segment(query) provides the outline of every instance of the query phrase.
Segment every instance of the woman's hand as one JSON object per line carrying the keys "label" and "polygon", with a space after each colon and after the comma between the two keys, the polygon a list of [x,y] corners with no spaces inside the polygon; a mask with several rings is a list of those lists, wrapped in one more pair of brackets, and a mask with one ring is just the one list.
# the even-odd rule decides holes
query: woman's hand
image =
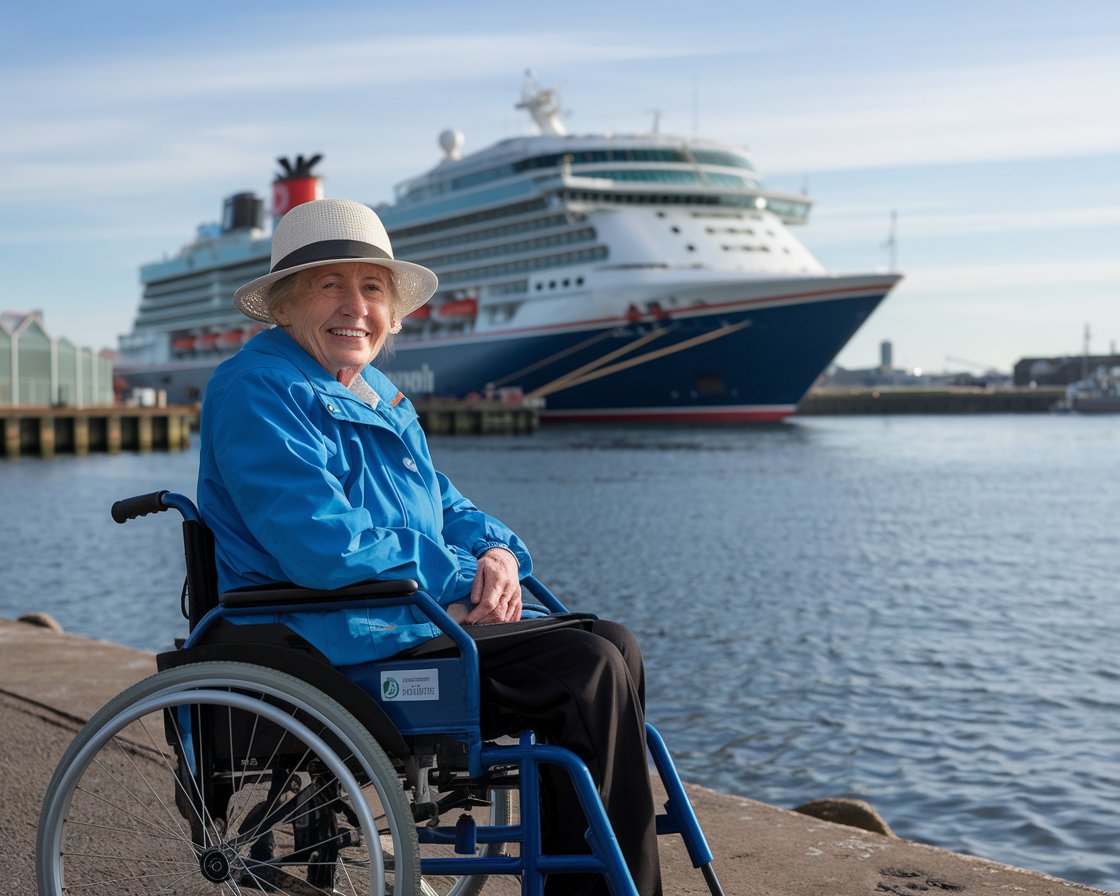
{"label": "woman's hand", "polygon": [[477,572],[472,584],[470,599],[474,606],[463,621],[465,624],[509,622],[521,619],[522,596],[517,560],[511,552],[503,548],[492,548],[479,557]]}

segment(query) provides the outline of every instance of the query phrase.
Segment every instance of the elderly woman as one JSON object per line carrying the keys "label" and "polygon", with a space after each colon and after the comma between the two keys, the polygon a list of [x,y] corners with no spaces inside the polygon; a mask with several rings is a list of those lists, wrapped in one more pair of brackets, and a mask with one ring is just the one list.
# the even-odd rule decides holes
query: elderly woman
{"label": "elderly woman", "polygon": [[[319,199],[294,208],[276,225],[270,272],[236,290],[235,303],[249,317],[277,325],[255,336],[240,352],[217,369],[207,388],[202,414],[202,445],[197,495],[201,511],[215,535],[219,590],[284,581],[315,589],[333,589],[372,579],[413,578],[463,624],[511,622],[522,617],[521,579],[532,570],[528,549],[507,526],[476,508],[434,466],[411,402],[372,364],[406,316],[433,296],[438,280],[427,268],[395,259],[384,226],[373,211],[358,202]],[[644,683],[640,652],[630,632],[617,624],[596,620],[591,629],[561,628],[480,643],[484,732],[490,737],[531,726],[544,740],[570,748],[588,763],[640,894],[655,896],[661,889],[649,778],[644,756]],[[411,607],[282,614],[284,622],[341,667],[408,652],[440,632]],[[582,814],[566,774],[553,769],[541,775],[546,806],[545,852],[587,852]],[[607,892],[598,876],[556,875],[547,884],[549,893]]]}

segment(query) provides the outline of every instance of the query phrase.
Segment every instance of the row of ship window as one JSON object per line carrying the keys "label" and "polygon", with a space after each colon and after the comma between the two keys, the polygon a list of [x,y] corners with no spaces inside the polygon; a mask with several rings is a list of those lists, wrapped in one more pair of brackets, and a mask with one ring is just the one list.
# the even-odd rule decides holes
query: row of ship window
{"label": "row of ship window", "polygon": [[567,216],[560,214],[533,218],[490,228],[471,230],[442,238],[407,245],[399,250],[403,256],[406,250],[410,258],[425,252],[468,243],[477,243],[525,232],[565,226],[568,222]]}
{"label": "row of ship window", "polygon": [[594,240],[596,236],[595,228],[585,227],[564,231],[546,236],[488,246],[468,251],[423,259],[424,263],[437,269],[447,265],[454,264],[506,255],[518,254],[550,247]]}
{"label": "row of ship window", "polygon": [[[227,268],[205,270],[158,281],[150,281],[144,285],[144,304],[163,305],[178,304],[184,301],[196,303],[201,299],[224,296],[228,298],[240,285],[268,272],[263,260]],[[158,300],[170,298],[179,301],[171,303],[165,303]]]}
{"label": "row of ship window", "polygon": [[395,247],[403,247],[414,238],[429,234],[443,233],[464,228],[473,228],[477,225],[489,221],[505,219],[515,216],[541,211],[547,208],[549,202],[541,196],[533,199],[504,205],[500,207],[442,219],[437,222],[409,227],[393,227],[388,212],[386,224],[391,233],[391,238]]}
{"label": "row of ship window", "polygon": [[581,172],[581,177],[629,182],[658,183],[711,186],[735,189],[758,189],[759,185],[757,180],[745,178],[735,175],[712,172],[700,173],[692,170],[640,169],[615,169]]}
{"label": "row of ship window", "polygon": [[[583,286],[585,281],[583,276],[578,276],[574,278],[563,278],[559,281],[555,280],[548,281],[547,287],[550,291],[559,288],[570,288],[573,284],[578,287]],[[545,281],[540,281],[535,284],[536,291],[543,291],[546,287]]]}
{"label": "row of ship window", "polygon": [[457,280],[487,278],[542,269],[549,267],[586,263],[605,259],[608,255],[606,246],[596,246],[588,248],[498,264],[455,271],[441,271],[441,283],[450,284]]}

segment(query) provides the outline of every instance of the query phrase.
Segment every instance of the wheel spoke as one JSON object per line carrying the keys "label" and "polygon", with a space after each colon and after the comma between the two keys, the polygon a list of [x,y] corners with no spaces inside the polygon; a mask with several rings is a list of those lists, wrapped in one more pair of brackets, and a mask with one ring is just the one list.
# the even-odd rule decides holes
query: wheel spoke
{"label": "wheel spoke", "polygon": [[210,662],[166,670],[122,693],[94,716],[64,755],[44,802],[38,853],[40,889],[45,896],[163,896],[278,893],[293,896],[411,896],[420,887],[415,827],[396,769],[370,735],[348,712],[313,687],[278,671],[239,663]]}

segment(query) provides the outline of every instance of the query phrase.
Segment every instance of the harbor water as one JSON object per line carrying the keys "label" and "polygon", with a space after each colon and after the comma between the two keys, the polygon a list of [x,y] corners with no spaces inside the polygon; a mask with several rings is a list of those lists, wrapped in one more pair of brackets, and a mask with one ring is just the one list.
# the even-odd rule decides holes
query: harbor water
{"label": "harbor water", "polygon": [[[573,607],[624,621],[640,635],[650,672],[649,716],[667,738],[687,780],[787,807],[822,796],[855,796],[874,804],[898,835],[1108,889],[1120,890],[1120,650],[1120,566],[1114,514],[1120,491],[1120,416],[948,415],[896,417],[812,417],[764,428],[546,428],[531,436],[434,438],[436,464],[470,497],[515,528],[533,548],[538,574]],[[164,514],[116,526],[107,512],[114,499],[166,487],[193,495],[198,450],[172,454],[31,458],[0,463],[0,617],[47,611],[68,631],[147,649],[164,649],[185,627],[178,610],[182,558],[177,514]]]}

